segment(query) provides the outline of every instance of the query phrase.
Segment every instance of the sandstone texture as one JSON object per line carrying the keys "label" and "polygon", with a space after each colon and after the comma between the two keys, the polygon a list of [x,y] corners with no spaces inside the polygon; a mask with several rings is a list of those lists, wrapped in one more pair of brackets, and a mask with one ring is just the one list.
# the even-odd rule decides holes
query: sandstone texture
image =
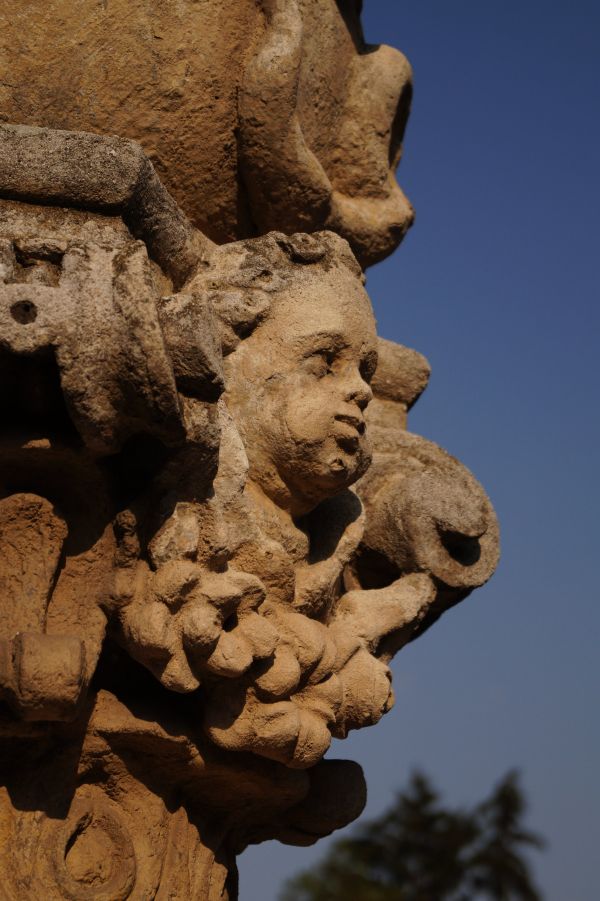
{"label": "sandstone texture", "polygon": [[360,23],[360,4],[351,0],[201,0],[30,0],[3,0],[0,17],[0,121],[126,137],[139,141],[169,191],[196,226],[217,243],[276,230],[291,232],[332,228],[347,238],[364,266],[386,256],[397,246],[412,221],[414,212],[394,179],[411,98],[411,69],[404,55],[390,47],[365,45]]}
{"label": "sandstone texture", "polygon": [[0,899],[233,901],[237,896],[236,856],[249,844],[271,839],[304,846],[358,817],[367,795],[358,764],[326,756],[333,738],[375,723],[394,706],[390,659],[492,574],[498,560],[498,526],[484,489],[460,463],[436,445],[407,431],[407,413],[427,384],[430,366],[418,352],[378,338],[362,267],[390,252],[409,223],[412,212],[392,178],[409,104],[410,72],[402,54],[362,42],[358,3],[264,0],[145,3],[49,1],[3,6],[7,27],[0,29],[5,72],[0,95],[0,284],[0,676]]}

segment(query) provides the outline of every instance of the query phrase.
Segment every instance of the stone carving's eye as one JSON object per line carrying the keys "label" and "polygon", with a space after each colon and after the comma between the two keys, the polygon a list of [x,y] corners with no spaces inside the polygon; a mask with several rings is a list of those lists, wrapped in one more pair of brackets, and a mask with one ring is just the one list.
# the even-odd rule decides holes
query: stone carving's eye
{"label": "stone carving's eye", "polygon": [[321,349],[312,353],[308,358],[308,363],[310,371],[319,378],[321,378],[332,372],[333,366],[336,356],[335,350],[327,349]]}

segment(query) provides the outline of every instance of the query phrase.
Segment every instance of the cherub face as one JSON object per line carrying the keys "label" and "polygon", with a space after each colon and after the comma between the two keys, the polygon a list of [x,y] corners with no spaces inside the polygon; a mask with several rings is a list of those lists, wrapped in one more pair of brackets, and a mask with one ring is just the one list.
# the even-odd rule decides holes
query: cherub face
{"label": "cherub face", "polygon": [[318,277],[300,277],[274,298],[268,319],[226,360],[227,402],[242,435],[250,463],[250,476],[275,502],[288,505],[295,516],[311,509],[328,496],[332,496],[359,479],[371,462],[363,413],[372,396],[369,383],[375,369],[377,357],[375,324],[369,299],[358,279],[344,268],[319,272]]}

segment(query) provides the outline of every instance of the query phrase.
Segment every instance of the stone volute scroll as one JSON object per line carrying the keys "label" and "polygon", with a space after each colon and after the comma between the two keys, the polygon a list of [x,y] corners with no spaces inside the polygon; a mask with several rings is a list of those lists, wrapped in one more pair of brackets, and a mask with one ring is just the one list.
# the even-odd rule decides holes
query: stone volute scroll
{"label": "stone volute scroll", "polygon": [[367,791],[359,764],[331,756],[331,740],[375,723],[393,707],[391,658],[492,575],[498,559],[498,523],[485,491],[465,467],[435,444],[407,431],[407,413],[427,385],[429,366],[421,354],[379,337],[362,270],[393,250],[412,221],[412,209],[393,178],[410,104],[410,67],[399,51],[364,44],[358,3],[309,0],[147,4],[87,0],[76,7],[50,0],[16,6],[0,29],[0,48],[13,73],[0,87],[0,441],[0,893],[1,901],[235,900],[238,895],[236,858],[249,844],[271,839],[306,845],[353,821],[363,809]]}

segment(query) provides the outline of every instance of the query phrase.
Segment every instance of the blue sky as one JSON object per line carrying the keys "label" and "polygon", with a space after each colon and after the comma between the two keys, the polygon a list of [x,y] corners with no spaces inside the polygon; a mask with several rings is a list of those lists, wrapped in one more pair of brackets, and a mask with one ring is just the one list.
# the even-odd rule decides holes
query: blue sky
{"label": "blue sky", "polygon": [[[331,756],[356,758],[364,767],[370,788],[366,816],[381,813],[416,765],[427,772],[451,803],[478,801],[508,768],[520,767],[530,803],[529,824],[547,836],[550,848],[535,859],[535,875],[547,901],[595,901],[599,898],[600,780],[599,666],[600,606],[597,566],[600,540],[599,435],[600,249],[600,4],[586,0],[453,0],[415,0],[411,3],[367,0],[363,18],[367,40],[392,44],[405,52],[415,68],[415,98],[398,179],[417,208],[417,223],[395,256],[369,271],[368,284],[382,335],[425,352],[433,367],[431,384],[411,414],[410,429],[439,443],[470,467],[488,490],[501,522],[503,557],[495,577],[400,655],[393,664],[397,707],[378,725],[334,744]],[[267,843],[240,857],[241,901],[274,901],[283,879],[319,859],[328,841],[306,850]]]}

